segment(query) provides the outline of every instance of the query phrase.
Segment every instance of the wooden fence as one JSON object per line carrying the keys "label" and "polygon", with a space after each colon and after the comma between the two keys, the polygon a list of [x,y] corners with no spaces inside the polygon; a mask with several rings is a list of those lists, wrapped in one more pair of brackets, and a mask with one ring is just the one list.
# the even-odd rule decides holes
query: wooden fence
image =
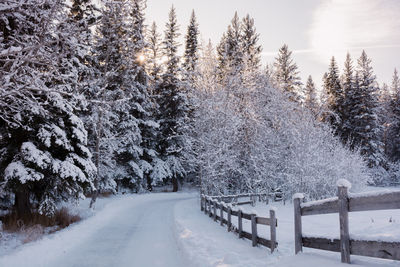
{"label": "wooden fence", "polygon": [[[366,240],[355,240],[350,238],[348,212],[379,210],[392,209],[400,209],[400,191],[383,193],[379,192],[363,194],[349,194],[346,183],[338,183],[338,196],[333,198],[305,203],[301,203],[303,199],[302,194],[295,194],[294,198],[295,249],[295,253],[302,251],[302,247],[306,247],[337,252],[341,252],[341,261],[345,263],[350,263],[350,254],[396,260],[400,260],[400,242],[390,242]],[[340,231],[340,239],[335,239],[315,237],[302,237],[302,224],[301,217],[310,215],[327,214],[330,213],[339,213]]]}
{"label": "wooden fence", "polygon": [[[260,244],[267,247],[274,251],[278,244],[276,241],[276,234],[277,220],[275,214],[275,210],[271,209],[269,218],[257,216],[256,214],[249,214],[245,213],[240,210],[233,210],[231,206],[227,206],[226,203],[217,200],[223,200],[231,201],[245,196],[250,197],[251,201],[238,202],[237,200],[236,204],[247,204],[254,203],[256,197],[262,198],[260,194],[247,194],[243,195],[216,197],[212,197],[201,195],[201,211],[213,218],[216,221],[220,221],[221,226],[227,225],[228,232],[231,231],[238,233],[239,238],[245,238],[251,240],[253,246]],[[270,240],[257,236],[257,224],[270,226]],[[243,230],[243,219],[251,220],[251,233],[247,232]],[[238,226],[236,229],[232,223],[232,216],[237,216],[238,222]],[[226,220],[223,215],[224,211],[228,215]],[[219,215],[217,211],[219,208]]]}

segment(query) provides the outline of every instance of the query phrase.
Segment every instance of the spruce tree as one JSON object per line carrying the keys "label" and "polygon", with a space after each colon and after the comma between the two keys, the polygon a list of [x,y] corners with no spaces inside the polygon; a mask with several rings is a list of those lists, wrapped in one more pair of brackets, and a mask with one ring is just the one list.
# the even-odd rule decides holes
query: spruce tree
{"label": "spruce tree", "polygon": [[186,43],[185,48],[183,60],[183,67],[185,79],[190,82],[194,82],[192,80],[196,70],[197,64],[199,58],[198,51],[198,38],[199,32],[195,14],[193,9],[191,16],[190,21],[185,39]]}
{"label": "spruce tree", "polygon": [[240,72],[241,70],[243,59],[243,52],[241,40],[242,35],[241,28],[241,23],[237,13],[236,11],[231,21],[231,23],[228,28],[226,35],[226,51],[225,51],[228,64],[229,71],[234,75]]}
{"label": "spruce tree", "polygon": [[[377,97],[378,89],[375,76],[371,64],[371,62],[364,50],[358,60],[358,64],[355,81],[355,85],[352,91],[348,92],[348,98],[351,100],[350,103],[351,110],[349,114],[349,119],[353,128],[351,134],[351,146],[359,148],[361,154],[365,159],[369,168],[381,167],[385,166],[385,163],[382,148],[383,150],[382,137],[382,128],[378,121],[379,102]],[[380,183],[380,177],[374,177],[376,183]]]}
{"label": "spruce tree", "polygon": [[346,58],[344,65],[343,75],[341,76],[341,80],[343,95],[343,108],[342,113],[343,111],[341,134],[341,138],[343,143],[347,144],[350,140],[350,135],[352,131],[352,121],[349,115],[351,111],[352,107],[351,106],[353,101],[351,95],[354,91],[355,82],[354,79],[354,74],[353,63],[351,57],[349,53],[347,53]]}
{"label": "spruce tree", "polygon": [[136,192],[151,187],[151,181],[150,176],[152,169],[151,165],[155,154],[148,139],[151,138],[151,133],[157,125],[150,118],[151,104],[147,89],[147,75],[144,70],[143,61],[144,46],[143,23],[144,18],[143,11],[145,2],[139,1],[125,2],[115,1],[106,3],[103,11],[101,24],[98,28],[97,40],[94,55],[98,77],[97,84],[93,84],[96,95],[94,103],[91,128],[95,134],[95,139],[93,143],[93,149],[96,153],[96,163],[99,169],[98,176],[100,189],[106,190],[115,188],[117,183],[119,190],[131,190]]}
{"label": "spruce tree", "polygon": [[[197,92],[195,92],[199,73],[199,68],[198,64],[199,58],[199,50],[198,36],[199,34],[198,25],[194,11],[192,11],[190,21],[185,38],[185,49],[183,59],[182,73],[183,85],[188,101],[188,110],[184,130],[188,137],[193,137],[196,135],[194,127],[195,111],[197,104]],[[192,180],[197,174],[198,164],[191,160],[187,160],[185,166],[188,176]],[[184,146],[186,158],[191,158],[195,157],[194,151],[191,145],[186,145]]]}
{"label": "spruce tree", "polygon": [[315,115],[316,115],[318,111],[318,107],[316,90],[315,85],[311,76],[310,74],[309,77],[308,77],[305,89],[305,106]]}
{"label": "spruce tree", "polygon": [[74,113],[74,108],[65,97],[67,89],[60,84],[60,74],[71,78],[71,68],[65,68],[65,60],[69,60],[72,65],[74,56],[63,60],[64,52],[63,47],[69,48],[73,44],[63,37],[68,33],[63,26],[68,15],[61,1],[38,1],[30,0],[15,6],[15,1],[5,1],[0,12],[0,36],[2,50],[0,64],[0,93],[1,97],[0,138],[0,156],[1,190],[13,195],[15,210],[20,218],[29,219],[35,205],[38,212],[49,216],[55,214],[57,202],[77,199],[94,189],[93,180],[96,168],[91,160],[91,154],[87,147],[87,134],[82,122]]}
{"label": "spruce tree", "polygon": [[394,72],[391,85],[391,91],[395,94],[397,94],[400,90],[400,80],[397,69],[395,69]]}
{"label": "spruce tree", "polygon": [[275,79],[276,85],[286,93],[288,94],[289,98],[293,101],[300,101],[302,97],[301,86],[302,84],[300,80],[298,68],[296,64],[291,57],[292,53],[288,48],[288,47],[285,43],[279,50],[278,56],[275,59],[274,65],[275,69]]}
{"label": "spruce tree", "polygon": [[92,2],[92,0],[72,0],[72,6],[69,12],[69,17],[61,26],[68,30],[63,37],[73,43],[75,44],[69,47],[69,54],[64,55],[67,60],[65,67],[74,68],[75,79],[72,84],[71,90],[73,90],[75,94],[84,94],[90,98],[90,96],[87,91],[90,87],[89,85],[92,81],[93,77],[93,73],[91,69],[91,61],[90,50],[93,43],[93,34],[91,29],[99,19],[96,13],[96,8]]}
{"label": "spruce tree", "polygon": [[157,30],[157,26],[155,22],[153,22],[149,31],[147,35],[147,42],[148,46],[146,60],[146,69],[150,79],[151,89],[156,83],[160,81],[160,76],[162,72],[162,66],[160,63],[162,54],[161,47],[161,36]]}
{"label": "spruce tree", "polygon": [[233,77],[235,77],[240,74],[244,67],[242,41],[241,43],[242,35],[242,28],[240,20],[236,11],[231,21],[231,23],[228,27],[227,31],[223,35],[217,49],[219,65],[219,75],[221,78],[221,82],[226,83]]}
{"label": "spruce tree", "polygon": [[386,138],[390,142],[388,154],[389,157],[392,161],[397,162],[400,160],[400,106],[400,79],[398,75],[397,69],[395,69],[394,72],[391,85],[391,88],[390,88],[394,95],[393,96],[390,107],[391,107],[392,118],[390,122],[390,126],[389,131]]}
{"label": "spruce tree", "polygon": [[167,59],[166,66],[167,64],[166,72],[162,77],[162,81],[158,84],[155,91],[159,108],[158,117],[160,125],[158,150],[161,159],[158,162],[154,175],[160,180],[172,181],[174,193],[178,190],[178,181],[183,179],[186,174],[186,172],[183,166],[184,156],[183,149],[185,145],[184,125],[188,110],[187,103],[187,97],[183,86],[178,77],[178,65],[179,59],[177,52],[179,44],[177,39],[179,35],[178,30],[177,20],[174,7],[172,7],[169,14],[169,20],[166,26],[165,34],[163,44],[163,52]]}
{"label": "spruce tree", "polygon": [[246,61],[246,65],[251,71],[255,71],[259,69],[261,62],[260,55],[262,51],[262,47],[258,43],[259,39],[259,35],[256,30],[254,23],[254,19],[247,15],[243,19],[241,25],[241,40],[243,52]]}
{"label": "spruce tree", "polygon": [[219,81],[221,81],[222,82],[225,77],[227,68],[228,68],[227,55],[227,50],[226,33],[223,33],[220,41],[216,48],[217,54],[218,65],[218,69],[217,69]]}
{"label": "spruce tree", "polygon": [[125,41],[126,49],[126,54],[123,62],[125,69],[121,70],[125,80],[122,85],[121,89],[125,91],[122,95],[125,98],[116,105],[119,116],[119,121],[116,128],[120,137],[120,142],[118,150],[116,152],[116,162],[120,173],[118,179],[122,186],[125,186],[137,192],[147,188],[151,190],[153,182],[151,178],[152,164],[155,160],[152,139],[157,126],[151,117],[151,111],[152,106],[148,92],[148,79],[144,67],[145,40],[144,39],[144,15],[145,1],[141,0],[134,0],[130,3],[128,2],[125,20],[129,19],[126,26],[126,36],[119,37]]}
{"label": "spruce tree", "polygon": [[325,116],[325,120],[330,123],[334,130],[336,135],[341,137],[343,133],[343,124],[346,119],[344,112],[344,96],[342,88],[340,81],[338,68],[334,57],[332,57],[327,76],[326,81],[326,86],[325,90],[328,97],[327,102],[328,113]]}
{"label": "spruce tree", "polygon": [[178,49],[179,45],[177,39],[180,35],[179,30],[179,26],[177,22],[176,12],[174,6],[172,6],[169,15],[169,19],[166,25],[166,30],[164,34],[165,35],[164,39],[162,43],[163,47],[163,53],[167,60],[166,63],[166,69],[165,73],[170,76],[173,77],[177,76],[179,69],[179,58],[177,54]]}

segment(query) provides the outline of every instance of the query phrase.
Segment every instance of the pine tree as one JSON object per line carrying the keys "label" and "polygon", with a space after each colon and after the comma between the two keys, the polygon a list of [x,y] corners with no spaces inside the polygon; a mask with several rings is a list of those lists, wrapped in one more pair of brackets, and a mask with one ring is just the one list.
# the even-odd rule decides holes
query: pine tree
{"label": "pine tree", "polygon": [[389,157],[392,161],[397,162],[400,160],[400,106],[400,79],[398,75],[397,69],[395,69],[394,72],[391,85],[391,90],[394,94],[390,104],[390,109],[392,116],[390,123],[390,127],[387,134],[386,139],[390,142],[388,154]]}
{"label": "pine tree", "polygon": [[236,11],[233,18],[231,21],[231,23],[228,27],[227,32],[223,34],[220,43],[217,48],[219,65],[219,73],[222,82],[228,82],[233,77],[237,76],[244,68],[242,40],[242,28],[240,20]]}
{"label": "pine tree", "polygon": [[[356,71],[355,84],[353,90],[347,93],[351,110],[349,114],[349,120],[352,126],[351,139],[351,146],[359,148],[361,154],[365,159],[369,168],[382,167],[385,165],[382,147],[383,149],[382,138],[382,128],[378,122],[378,118],[379,102],[377,97],[378,89],[371,65],[371,61],[363,50],[361,57],[358,60],[357,73]],[[374,177],[376,183],[379,183],[379,177]]]}
{"label": "pine tree", "polygon": [[226,34],[226,57],[228,64],[228,66],[233,75],[240,72],[241,70],[243,59],[243,50],[241,44],[241,38],[242,34],[241,29],[241,23],[237,13],[236,11],[229,27]]}
{"label": "pine tree", "polygon": [[169,19],[166,24],[166,28],[165,35],[163,43],[163,48],[164,56],[167,58],[166,65],[167,63],[166,74],[172,76],[176,76],[178,72],[179,68],[179,58],[177,55],[179,44],[177,39],[180,35],[179,31],[179,27],[177,23],[176,12],[174,6],[172,6],[169,15]]}
{"label": "pine tree", "polygon": [[305,106],[315,115],[317,114],[318,108],[317,97],[315,85],[312,79],[311,75],[310,75],[307,80],[306,86],[305,89]]}
{"label": "pine tree", "polygon": [[277,86],[281,89],[288,94],[289,98],[294,101],[300,101],[302,96],[301,87],[302,84],[300,80],[297,64],[293,62],[293,59],[291,58],[292,52],[288,48],[288,47],[285,43],[279,50],[278,56],[275,60],[274,64],[275,70],[275,81]]}
{"label": "pine tree", "polygon": [[346,119],[344,112],[344,96],[342,88],[340,81],[338,68],[334,57],[332,57],[329,69],[326,80],[326,86],[325,90],[328,97],[327,102],[327,106],[329,110],[326,116],[325,120],[330,123],[334,130],[336,135],[341,137],[343,134],[343,124]]}
{"label": "pine tree", "polygon": [[397,94],[400,90],[400,78],[399,78],[397,69],[394,70],[394,71],[391,87],[391,91],[395,94]]}
{"label": "pine tree", "polygon": [[259,69],[261,61],[260,56],[262,51],[262,47],[258,43],[259,39],[259,35],[256,30],[254,23],[254,19],[248,15],[242,20],[241,27],[241,34],[242,34],[241,38],[243,53],[246,60],[246,65],[251,71],[255,71]]}
{"label": "pine tree", "polygon": [[99,18],[96,14],[96,9],[91,0],[72,0],[72,6],[69,12],[69,17],[65,22],[59,25],[65,28],[65,35],[62,37],[74,44],[69,47],[69,54],[65,55],[66,61],[65,68],[75,68],[75,70],[71,72],[75,74],[71,89],[75,94],[80,93],[80,94],[84,93],[88,96],[86,91],[90,87],[89,85],[92,81],[93,75],[90,64],[91,59],[90,50],[93,43],[93,36],[91,28]]}
{"label": "pine tree", "polygon": [[228,68],[227,59],[227,54],[226,49],[227,51],[226,33],[223,33],[223,34],[219,43],[216,50],[217,52],[218,67],[217,71],[218,73],[218,77],[221,82],[224,80],[227,68]]}
{"label": "pine tree", "polygon": [[163,47],[164,54],[167,58],[167,66],[166,73],[162,76],[162,80],[157,86],[155,91],[159,108],[158,119],[160,124],[158,151],[160,154],[160,158],[153,174],[159,180],[167,180],[172,182],[174,192],[178,191],[178,180],[182,180],[186,174],[183,164],[184,159],[183,150],[185,144],[184,125],[188,110],[187,103],[187,97],[181,82],[178,77],[178,65],[179,59],[177,52],[179,44],[176,39],[179,35],[178,30],[177,20],[174,7],[172,7],[169,14],[169,21],[166,25]]}
{"label": "pine tree", "polygon": [[353,65],[351,57],[348,52],[346,58],[344,65],[343,76],[342,74],[341,80],[343,95],[343,108],[342,112],[343,116],[342,118],[343,120],[341,126],[341,138],[343,143],[348,144],[352,130],[352,121],[348,114],[350,114],[352,107],[351,93],[354,92],[355,81],[354,80],[354,74]]}
{"label": "pine tree", "polygon": [[[87,134],[82,122],[74,113],[74,109],[66,98],[66,89],[60,86],[60,74],[71,77],[70,68],[65,68],[64,61],[60,57],[64,56],[63,46],[70,47],[69,40],[63,38],[67,33],[61,25],[65,24],[66,12],[61,1],[37,1],[31,0],[15,6],[14,1],[4,1],[0,14],[0,33],[1,46],[0,74],[1,115],[0,122],[0,156],[1,190],[14,195],[16,212],[19,217],[29,219],[33,208],[33,204],[37,204],[39,213],[51,216],[55,213],[57,203],[61,201],[76,200],[94,189],[93,180],[96,169],[91,160],[91,154],[87,148]],[[72,56],[69,63],[74,64]]]}
{"label": "pine tree", "polygon": [[162,54],[161,47],[161,36],[157,30],[157,26],[155,22],[153,22],[151,27],[147,35],[148,50],[147,51],[147,62],[146,67],[148,75],[149,73],[150,80],[152,87],[158,82],[160,81],[160,76],[162,72],[162,67],[160,63]]}
{"label": "pine tree", "polygon": [[199,56],[198,53],[198,38],[199,32],[195,14],[193,9],[191,16],[186,36],[186,42],[183,60],[183,67],[185,79],[189,80],[189,82],[192,82],[193,76],[195,73]]}
{"label": "pine tree", "polygon": [[[185,122],[184,131],[189,140],[196,135],[194,127],[195,111],[197,104],[197,96],[196,89],[199,72],[198,66],[199,56],[198,34],[199,35],[198,25],[194,11],[192,11],[190,21],[185,38],[185,49],[183,58],[182,75],[183,85],[188,101],[187,103],[188,107],[187,117]],[[184,166],[187,171],[187,177],[193,181],[195,176],[197,176],[198,168],[198,164],[192,160],[186,160]],[[193,148],[188,141],[188,145],[185,145],[184,150],[185,158],[189,159],[195,157]]]}
{"label": "pine tree", "polygon": [[149,140],[157,125],[150,117],[151,104],[147,87],[147,75],[144,70],[142,58],[145,44],[143,32],[143,16],[144,2],[139,0],[131,2],[107,2],[103,11],[101,24],[98,28],[97,40],[94,54],[98,76],[98,83],[94,85],[96,96],[91,127],[95,135],[93,146],[99,171],[98,175],[100,189],[114,189],[117,183],[119,190],[129,189],[136,192],[146,188],[151,189],[152,182],[150,176],[152,169],[152,163],[155,155]]}

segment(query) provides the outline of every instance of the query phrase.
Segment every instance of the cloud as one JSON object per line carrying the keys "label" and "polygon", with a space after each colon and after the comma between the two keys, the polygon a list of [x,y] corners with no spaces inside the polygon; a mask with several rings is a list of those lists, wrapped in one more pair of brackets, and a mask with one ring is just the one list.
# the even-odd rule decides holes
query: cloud
{"label": "cloud", "polygon": [[332,0],[328,1],[323,1],[315,10],[313,14],[312,23],[309,34],[310,49],[314,51],[316,56],[325,63],[332,55],[341,55],[347,51],[364,49],[369,48],[379,48],[400,47],[400,21],[398,17],[400,13],[400,1],[396,0]]}

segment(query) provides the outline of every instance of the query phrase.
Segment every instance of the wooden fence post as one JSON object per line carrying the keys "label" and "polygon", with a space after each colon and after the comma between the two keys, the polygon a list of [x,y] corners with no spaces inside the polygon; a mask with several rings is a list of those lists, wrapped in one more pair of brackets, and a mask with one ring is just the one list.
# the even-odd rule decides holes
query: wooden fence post
{"label": "wooden fence post", "polygon": [[300,203],[304,197],[300,194],[295,194],[294,199],[294,220],[295,246],[295,254],[296,254],[302,251],[302,229],[301,210]]}
{"label": "wooden fence post", "polygon": [[210,218],[212,215],[212,201],[213,200],[209,199],[209,203],[208,208],[209,206],[208,210],[208,214]]}
{"label": "wooden fence post", "polygon": [[242,228],[243,230],[242,223],[242,211],[240,208],[238,211],[238,235],[240,239],[242,236]]}
{"label": "wooden fence post", "polygon": [[270,231],[271,249],[271,253],[274,252],[276,244],[276,220],[275,211],[274,209],[270,209]]}
{"label": "wooden fence post", "polygon": [[217,220],[216,216],[217,214],[216,210],[217,208],[217,202],[216,199],[213,203],[213,218],[215,222]]}
{"label": "wooden fence post", "polygon": [[228,232],[231,230],[231,213],[232,211],[230,205],[228,208],[227,220],[228,220],[227,228]]}
{"label": "wooden fence post", "polygon": [[204,209],[203,203],[204,199],[204,197],[205,196],[201,195],[200,205],[201,207],[201,211],[205,210]]}
{"label": "wooden fence post", "polygon": [[251,221],[252,237],[252,245],[254,248],[257,244],[257,227],[256,218],[256,214],[252,213],[254,214],[251,214]]}
{"label": "wooden fence post", "polygon": [[220,225],[223,226],[223,205],[221,201],[219,206],[220,208]]}
{"label": "wooden fence post", "polygon": [[341,262],[344,263],[350,263],[350,245],[349,228],[348,211],[349,207],[348,192],[348,188],[344,186],[339,186],[338,189],[338,198],[339,210],[340,232],[340,242],[341,258]]}

